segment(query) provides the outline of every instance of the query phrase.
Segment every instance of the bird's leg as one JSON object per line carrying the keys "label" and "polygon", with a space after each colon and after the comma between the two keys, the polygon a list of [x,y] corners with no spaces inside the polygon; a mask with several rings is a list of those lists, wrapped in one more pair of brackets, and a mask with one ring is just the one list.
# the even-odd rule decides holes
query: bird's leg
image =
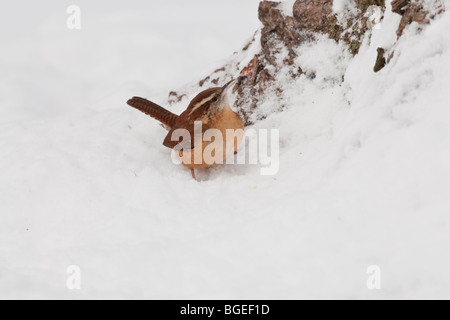
{"label": "bird's leg", "polygon": [[197,181],[195,173],[195,169],[191,168],[193,169],[189,169],[191,170],[192,177],[195,181],[196,179]]}

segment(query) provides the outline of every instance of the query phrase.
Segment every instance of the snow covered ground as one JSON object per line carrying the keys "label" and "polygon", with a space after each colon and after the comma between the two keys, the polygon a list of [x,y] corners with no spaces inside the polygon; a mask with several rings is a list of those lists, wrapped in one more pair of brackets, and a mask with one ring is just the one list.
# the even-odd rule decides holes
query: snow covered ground
{"label": "snow covered ground", "polygon": [[[352,59],[344,46],[324,37],[300,47],[297,63],[307,73],[317,74],[313,82],[304,75],[292,84],[282,72],[278,75],[280,83],[284,83],[286,110],[257,123],[254,127],[281,129],[280,172],[274,176],[261,176],[258,166],[223,166],[200,174],[201,182],[192,180],[188,171],[171,163],[169,150],[160,145],[166,132],[153,121],[124,104],[129,97],[139,94],[164,104],[169,91],[196,81],[221,64],[233,51],[239,50],[258,28],[257,1],[174,1],[91,2],[78,1],[82,11],[82,30],[69,32],[65,25],[68,2],[45,1],[40,4],[14,3],[0,13],[3,49],[0,53],[0,280],[0,298],[266,298],[450,298],[450,89],[450,15],[449,11],[420,32],[414,23],[397,44],[394,33],[400,17],[387,10],[381,29],[367,37],[358,55]],[[379,46],[392,47],[395,52],[391,63],[377,74],[372,69]],[[81,290],[67,290],[67,267],[74,265],[81,267]],[[367,290],[367,267],[374,265],[381,268],[381,290]],[[275,98],[264,103],[261,111],[275,110],[279,102]],[[172,107],[178,112],[185,106],[182,102]]]}

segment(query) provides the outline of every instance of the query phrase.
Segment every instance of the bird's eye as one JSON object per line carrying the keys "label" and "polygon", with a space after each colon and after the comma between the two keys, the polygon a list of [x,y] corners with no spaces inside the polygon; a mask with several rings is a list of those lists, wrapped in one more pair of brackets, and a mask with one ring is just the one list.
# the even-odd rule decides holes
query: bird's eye
{"label": "bird's eye", "polygon": [[213,102],[217,102],[218,100],[218,98],[217,97],[213,97],[211,101]]}

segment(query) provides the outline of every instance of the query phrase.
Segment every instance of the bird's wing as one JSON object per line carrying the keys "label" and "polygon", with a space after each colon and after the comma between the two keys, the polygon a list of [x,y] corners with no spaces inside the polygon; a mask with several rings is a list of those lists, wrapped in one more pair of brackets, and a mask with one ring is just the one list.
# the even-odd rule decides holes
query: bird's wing
{"label": "bird's wing", "polygon": [[181,122],[177,122],[175,126],[170,130],[165,139],[163,145],[169,148],[177,151],[186,150],[191,150],[195,148],[196,144],[200,141],[202,141],[203,133],[209,129],[209,126],[205,124],[200,121],[194,121],[188,118],[188,121]]}

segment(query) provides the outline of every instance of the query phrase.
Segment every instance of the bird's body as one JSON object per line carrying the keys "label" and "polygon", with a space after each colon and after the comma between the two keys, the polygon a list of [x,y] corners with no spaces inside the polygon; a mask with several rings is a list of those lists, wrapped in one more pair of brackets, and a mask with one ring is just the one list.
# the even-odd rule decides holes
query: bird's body
{"label": "bird's body", "polygon": [[152,102],[142,98],[135,97],[129,100],[128,104],[161,122],[169,131],[162,145],[176,151],[177,156],[183,165],[191,169],[192,175],[195,179],[195,169],[203,169],[215,166],[223,162],[230,155],[235,153],[244,136],[244,126],[241,117],[231,109],[226,95],[229,84],[223,87],[213,88],[203,91],[193,99],[186,110],[179,116]]}
{"label": "bird's body", "polygon": [[[217,141],[210,139],[214,141],[206,141],[203,137],[201,143],[195,143],[195,147],[190,150],[183,150],[178,152],[178,155],[182,163],[187,167],[191,169],[203,169],[215,166],[219,163],[223,163],[226,158],[237,151],[237,149],[242,140],[244,127],[241,119],[231,108],[226,107],[205,125],[210,128],[216,129],[221,133],[222,141]],[[235,134],[233,135],[227,134],[227,130],[233,130]],[[195,159],[201,159],[201,162],[197,161]],[[221,154],[216,154],[216,152],[221,152]]]}

